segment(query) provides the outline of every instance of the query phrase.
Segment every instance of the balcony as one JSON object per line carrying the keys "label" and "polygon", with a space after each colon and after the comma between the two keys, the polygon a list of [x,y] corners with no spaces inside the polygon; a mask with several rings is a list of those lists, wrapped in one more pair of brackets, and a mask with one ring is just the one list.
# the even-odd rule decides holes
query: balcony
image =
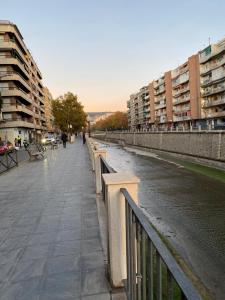
{"label": "balcony", "polygon": [[184,121],[189,120],[191,120],[191,116],[174,116],[173,119],[174,122]]}
{"label": "balcony", "polygon": [[211,101],[209,100],[205,100],[205,103],[203,104],[203,108],[211,107],[225,104],[225,98],[218,100],[213,100],[215,101],[211,100]]}
{"label": "balcony", "polygon": [[223,111],[208,113],[207,116],[209,118],[215,117],[213,118],[220,117],[225,117],[225,110]]}
{"label": "balcony", "polygon": [[187,65],[184,67],[182,67],[182,66],[172,71],[171,74],[172,79],[174,79],[179,76],[187,72],[188,70],[189,72],[189,66]]}
{"label": "balcony", "polygon": [[46,118],[42,115],[41,114],[40,118],[42,121],[46,121]]}
{"label": "balcony", "polygon": [[3,97],[20,97],[22,98],[31,104],[32,104],[33,101],[32,100],[31,96],[23,91],[24,90],[15,87],[11,88],[5,88],[1,87],[0,90],[2,98]]}
{"label": "balcony", "polygon": [[10,71],[9,72],[5,71],[4,72],[0,72],[0,76],[4,76],[5,77],[1,77],[1,81],[17,81],[21,83],[28,91],[31,91],[31,87],[29,86],[28,82],[26,82],[24,78],[20,76],[20,74],[18,72]]}
{"label": "balcony", "polygon": [[217,73],[217,78],[209,77],[211,78],[206,78],[206,79],[201,81],[201,87],[205,87],[210,85],[213,84],[220,83],[220,82],[225,80],[225,70],[222,70],[218,75]]}
{"label": "balcony", "polygon": [[182,103],[190,102],[190,96],[186,97],[180,98],[175,98],[174,102],[173,100],[173,105],[178,105]]}
{"label": "balcony", "polygon": [[1,39],[0,44],[0,50],[9,50],[14,49],[25,62],[26,60],[26,58],[24,53],[22,53],[22,52],[15,41],[12,40],[8,41],[2,41]]}
{"label": "balcony", "polygon": [[4,119],[4,121],[5,122],[1,123],[1,128],[6,128],[21,127],[30,128],[34,128],[34,126],[33,121],[31,121],[25,118],[14,118],[10,119]]}
{"label": "balcony", "polygon": [[3,114],[5,112],[22,112],[27,114],[31,116],[33,116],[33,111],[25,105],[12,105],[4,106],[4,104],[2,110]]}
{"label": "balcony", "polygon": [[162,88],[157,90],[154,90],[154,95],[156,96],[161,94],[165,92],[165,87]]}
{"label": "balcony", "polygon": [[200,73],[202,75],[206,74],[219,67],[224,65],[225,63],[225,55],[222,60],[215,62],[214,62],[210,64],[201,66]]}
{"label": "balcony", "polygon": [[190,90],[189,86],[187,86],[181,89],[177,89],[172,91],[173,97],[179,97],[180,95],[185,93],[189,91]]}
{"label": "balcony", "polygon": [[215,94],[225,91],[225,84],[223,84],[219,86],[214,88],[213,87],[205,89],[205,90],[200,94],[204,97]]}
{"label": "balcony", "polygon": [[190,108],[191,110],[190,106],[185,106],[187,107],[174,107],[173,111],[175,115],[179,115],[187,112],[191,113]]}
{"label": "balcony", "polygon": [[41,89],[39,85],[37,85],[37,88],[39,92],[42,96],[44,96],[44,92],[42,88]]}
{"label": "balcony", "polygon": [[161,85],[165,83],[165,82],[164,78],[159,78],[161,79],[155,80],[153,85],[156,90],[160,85]]}
{"label": "balcony", "polygon": [[162,109],[162,108],[166,108],[166,103],[161,103],[155,106],[155,110]]}
{"label": "balcony", "polygon": [[29,74],[22,63],[17,59],[15,58],[7,58],[3,57],[5,58],[0,58],[0,65],[16,65],[23,73],[26,77],[28,80],[30,77],[30,75]]}
{"label": "balcony", "polygon": [[211,53],[210,51],[207,55],[202,53],[201,52],[199,59],[200,64],[206,63],[209,60],[215,56],[225,51],[225,45],[221,46],[216,46],[215,48],[215,46],[211,48]]}
{"label": "balcony", "polygon": [[155,115],[159,117],[164,116],[166,116],[166,111],[161,111],[163,112],[159,111],[156,111]]}
{"label": "balcony", "polygon": [[185,75],[185,73],[181,75],[178,77],[178,79],[172,81],[172,87],[175,88],[189,81],[189,74]]}

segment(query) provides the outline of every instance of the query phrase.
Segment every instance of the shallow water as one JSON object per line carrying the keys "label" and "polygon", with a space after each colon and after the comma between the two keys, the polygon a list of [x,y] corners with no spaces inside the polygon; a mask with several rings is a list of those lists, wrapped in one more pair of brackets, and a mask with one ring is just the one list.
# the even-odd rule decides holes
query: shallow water
{"label": "shallow water", "polygon": [[117,171],[129,171],[139,177],[141,181],[139,188],[139,193],[140,205],[144,207],[148,213],[152,222],[168,239],[202,281],[209,290],[214,294],[213,299],[225,300],[225,261],[224,257],[225,253],[225,184],[209,177],[187,170],[178,163],[175,163],[164,157],[161,157],[154,153],[133,149],[123,149],[116,145],[105,146],[107,149],[107,160],[112,167]]}

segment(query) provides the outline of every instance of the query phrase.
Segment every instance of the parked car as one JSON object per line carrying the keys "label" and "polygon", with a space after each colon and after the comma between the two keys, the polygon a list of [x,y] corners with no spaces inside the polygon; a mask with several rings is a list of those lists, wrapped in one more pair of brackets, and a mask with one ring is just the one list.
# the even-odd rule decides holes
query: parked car
{"label": "parked car", "polygon": [[4,154],[6,151],[14,149],[13,144],[8,141],[9,142],[4,141],[0,141],[0,154]]}

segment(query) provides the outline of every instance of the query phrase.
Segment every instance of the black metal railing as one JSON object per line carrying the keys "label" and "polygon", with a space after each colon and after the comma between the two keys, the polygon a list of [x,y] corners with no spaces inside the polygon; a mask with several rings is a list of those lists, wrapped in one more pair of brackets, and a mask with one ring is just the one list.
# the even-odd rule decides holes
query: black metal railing
{"label": "black metal railing", "polygon": [[[125,287],[128,300],[198,300],[203,299],[199,292],[195,287],[190,279],[181,268],[168,248],[162,240],[159,233],[154,229],[146,216],[140,208],[134,201],[127,190],[122,187],[121,192],[124,196],[125,200],[125,215],[126,237],[127,276],[125,283]],[[101,174],[112,173],[117,173],[106,161],[102,156],[100,156],[101,170]],[[106,210],[108,210],[106,200],[107,196],[107,192],[103,177],[102,179],[102,190],[103,200],[106,204]],[[109,244],[108,246],[108,270],[110,265]]]}
{"label": "black metal railing", "polygon": [[141,209],[136,204],[126,189],[122,188],[121,191],[125,198],[126,232],[126,245],[127,267],[127,278],[125,281],[126,291],[128,300],[151,300],[155,299],[160,300],[166,299],[171,300],[182,300],[186,299],[193,300],[198,300],[202,299],[199,293],[189,278],[188,278],[162,240],[160,236],[155,229],[151,226],[149,221]]}
{"label": "black metal railing", "polygon": [[0,154],[0,174],[16,166],[18,166],[18,163],[17,150],[13,149],[11,150],[5,151],[5,152]]}

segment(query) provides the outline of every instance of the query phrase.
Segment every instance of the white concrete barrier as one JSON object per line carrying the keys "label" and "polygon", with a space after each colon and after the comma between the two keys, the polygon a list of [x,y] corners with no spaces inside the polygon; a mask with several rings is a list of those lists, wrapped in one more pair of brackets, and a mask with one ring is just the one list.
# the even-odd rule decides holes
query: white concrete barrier
{"label": "white concrete barrier", "polygon": [[123,195],[120,191],[121,188],[126,188],[135,202],[138,203],[138,184],[140,181],[137,177],[131,174],[127,173],[112,173],[108,174],[103,174],[103,179],[105,183],[107,191],[107,206],[108,220],[109,258],[109,267],[111,283],[114,287],[123,287],[123,280],[127,278],[126,242],[125,205],[125,200]]}
{"label": "white concrete barrier", "polygon": [[101,175],[102,177],[101,170],[101,163],[100,159],[101,155],[105,160],[106,156],[106,150],[102,149],[97,149],[99,150],[93,150],[94,157],[95,169],[96,188],[96,193],[98,194],[102,192],[102,180]]}

